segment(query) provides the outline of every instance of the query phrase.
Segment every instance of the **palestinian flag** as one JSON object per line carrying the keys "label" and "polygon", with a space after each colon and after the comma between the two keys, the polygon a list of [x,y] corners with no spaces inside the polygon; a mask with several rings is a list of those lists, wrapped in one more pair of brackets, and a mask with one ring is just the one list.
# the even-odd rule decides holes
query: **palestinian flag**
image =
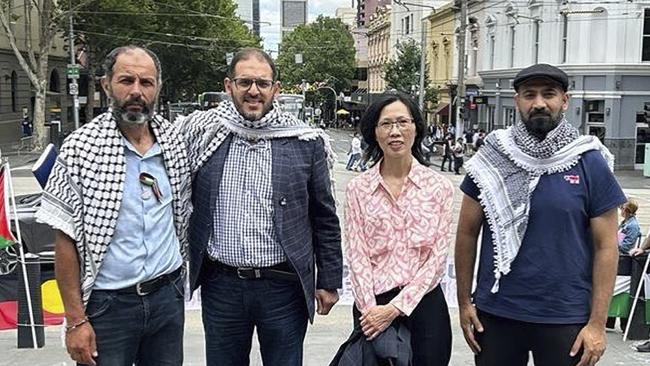
{"label": "palestinian flag", "polygon": [[[22,281],[22,278],[18,278],[18,271],[14,268],[17,262],[16,249],[17,241],[11,232],[8,218],[9,206],[9,191],[8,187],[11,176],[6,164],[0,167],[0,262],[7,261],[7,265],[2,267],[8,272],[0,272],[0,330],[17,328],[18,298],[18,281]],[[41,295],[44,321],[44,325],[57,325],[63,323],[64,315],[64,310],[57,284],[54,278],[54,264],[43,264],[41,268]]]}
{"label": "palestinian flag", "polygon": [[8,211],[9,207],[8,180],[10,177],[7,172],[6,165],[0,166],[0,250],[11,246],[17,242],[10,230],[9,226]]}

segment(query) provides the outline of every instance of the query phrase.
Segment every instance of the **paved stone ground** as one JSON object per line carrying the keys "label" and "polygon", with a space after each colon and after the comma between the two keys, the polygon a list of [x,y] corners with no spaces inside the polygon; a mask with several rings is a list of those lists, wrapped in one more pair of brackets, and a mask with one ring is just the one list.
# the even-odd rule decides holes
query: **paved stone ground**
{"label": "paved stone ground", "polygon": [[[314,325],[309,328],[305,344],[305,366],[321,366],[328,365],[331,358],[351,330],[351,305],[337,305],[329,316],[316,318]],[[44,349],[16,349],[16,331],[0,331],[0,366],[54,366],[75,365],[69,359],[61,342],[61,327],[47,327],[46,332],[46,343]],[[631,366],[650,365],[650,354],[641,354],[632,350],[633,341],[623,342],[621,332],[608,332],[608,348],[603,360],[597,365],[608,366],[622,365]],[[650,179],[643,178],[640,172],[617,172],[617,176],[626,193],[639,201],[640,207],[638,215],[644,234],[650,229]],[[200,310],[188,310],[185,329],[185,365],[204,365],[203,337]],[[339,154],[339,161],[335,169],[336,193],[341,208],[345,184],[358,173],[344,171],[344,161],[351,137],[350,131],[330,131],[335,149]],[[17,194],[21,194],[38,191],[37,184],[29,172],[30,164],[35,160],[35,156],[27,154],[11,154],[9,158],[14,168],[14,186]],[[453,336],[453,347],[451,365],[473,365],[473,355],[465,343],[458,325],[458,313],[456,308],[450,308]],[[262,365],[256,344],[251,356],[251,365]],[[444,173],[458,186],[462,178],[449,173]],[[455,198],[455,208],[459,208],[461,196],[459,191]],[[435,159],[433,168],[439,168],[440,159]],[[453,247],[449,254],[453,257]]]}

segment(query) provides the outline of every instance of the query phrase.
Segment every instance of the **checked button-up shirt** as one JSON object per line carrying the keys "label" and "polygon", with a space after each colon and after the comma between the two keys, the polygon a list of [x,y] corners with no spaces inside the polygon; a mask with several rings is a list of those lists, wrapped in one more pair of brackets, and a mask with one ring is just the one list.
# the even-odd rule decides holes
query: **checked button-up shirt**
{"label": "checked button-up shirt", "polygon": [[271,140],[251,142],[234,135],[225,163],[222,180],[215,207],[213,231],[208,247],[208,252],[211,258],[228,265],[238,267],[267,267],[287,261],[284,252],[278,241],[273,220],[272,155]]}

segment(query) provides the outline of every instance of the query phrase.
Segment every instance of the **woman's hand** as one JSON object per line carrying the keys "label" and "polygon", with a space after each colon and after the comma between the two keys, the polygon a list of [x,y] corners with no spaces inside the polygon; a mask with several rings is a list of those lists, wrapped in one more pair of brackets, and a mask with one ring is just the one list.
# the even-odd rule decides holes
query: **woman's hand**
{"label": "woman's hand", "polygon": [[401,311],[397,309],[393,304],[389,304],[387,305],[381,305],[372,307],[364,314],[360,318],[362,330],[369,341],[374,339],[386,329],[392,322],[396,318],[401,314]]}
{"label": "woman's hand", "polygon": [[644,253],[644,250],[640,248],[634,248],[629,251],[629,255],[634,257],[640,255]]}

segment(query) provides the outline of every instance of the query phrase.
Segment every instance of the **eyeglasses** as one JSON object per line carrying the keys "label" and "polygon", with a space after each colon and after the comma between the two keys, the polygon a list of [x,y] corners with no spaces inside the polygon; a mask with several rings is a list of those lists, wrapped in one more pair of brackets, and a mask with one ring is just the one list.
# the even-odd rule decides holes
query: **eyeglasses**
{"label": "eyeglasses", "polygon": [[376,125],[380,129],[387,132],[392,130],[393,126],[395,126],[401,131],[411,127],[410,126],[413,124],[413,119],[409,118],[400,118],[394,121],[386,119],[381,121]]}
{"label": "eyeglasses", "polygon": [[237,88],[242,89],[246,91],[250,89],[254,83],[260,91],[266,91],[271,88],[274,82],[273,80],[265,79],[261,79],[239,78],[235,78],[231,80],[235,83]]}

